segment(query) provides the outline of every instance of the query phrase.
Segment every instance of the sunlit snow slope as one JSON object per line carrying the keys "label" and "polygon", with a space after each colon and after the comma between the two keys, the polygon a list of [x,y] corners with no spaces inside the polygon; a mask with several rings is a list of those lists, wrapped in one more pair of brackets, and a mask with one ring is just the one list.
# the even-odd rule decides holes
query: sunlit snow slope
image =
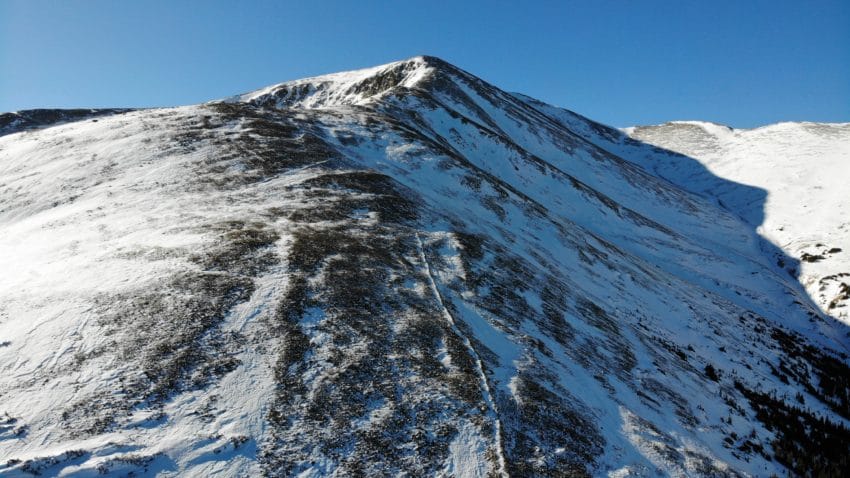
{"label": "sunlit snow slope", "polygon": [[[732,476],[815,473],[840,477],[850,456],[850,378],[847,327],[821,311],[797,281],[775,262],[794,262],[756,233],[758,224],[709,195],[686,190],[649,165],[653,159],[699,162],[634,140],[578,115],[503,91],[437,58],[419,57],[370,69],[295,81],[204,105],[67,117],[6,129],[0,137],[0,362],[0,476],[160,475],[165,476]],[[743,195],[760,192],[702,170],[705,179]]]}

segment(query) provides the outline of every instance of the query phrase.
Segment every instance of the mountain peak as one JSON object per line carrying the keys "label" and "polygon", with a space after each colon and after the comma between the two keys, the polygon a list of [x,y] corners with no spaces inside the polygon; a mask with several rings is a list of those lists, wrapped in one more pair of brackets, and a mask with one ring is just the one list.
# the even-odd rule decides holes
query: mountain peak
{"label": "mountain peak", "polygon": [[415,56],[408,59],[368,68],[323,75],[281,83],[227,99],[226,102],[245,102],[263,106],[315,108],[346,105],[360,105],[368,103],[393,90],[415,88],[437,71],[453,71],[458,70],[447,62],[434,56]]}

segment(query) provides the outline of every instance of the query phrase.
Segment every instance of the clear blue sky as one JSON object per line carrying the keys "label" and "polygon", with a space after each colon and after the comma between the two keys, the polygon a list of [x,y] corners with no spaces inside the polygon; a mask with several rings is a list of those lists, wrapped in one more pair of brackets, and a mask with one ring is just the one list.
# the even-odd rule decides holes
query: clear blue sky
{"label": "clear blue sky", "polygon": [[850,121],[850,0],[582,1],[322,1],[82,1],[0,0],[0,111],[45,107],[165,106],[203,102],[291,79],[380,64],[422,54],[439,56],[507,90],[522,92],[615,126],[654,123],[677,119],[704,119],[746,128],[783,120]]}

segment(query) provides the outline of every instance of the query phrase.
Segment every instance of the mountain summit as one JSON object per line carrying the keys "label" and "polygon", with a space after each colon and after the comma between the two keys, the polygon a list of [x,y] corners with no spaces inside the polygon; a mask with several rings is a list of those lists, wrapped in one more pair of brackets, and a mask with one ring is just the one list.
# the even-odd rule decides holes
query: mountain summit
{"label": "mountain summit", "polygon": [[262,106],[314,108],[324,108],[348,105],[364,105],[379,100],[381,96],[404,89],[426,88],[435,77],[452,72],[461,73],[458,69],[438,58],[425,56],[419,56],[408,60],[360,70],[326,75],[282,83],[231,98],[230,102],[246,102]]}
{"label": "mountain summit", "polygon": [[[757,233],[765,190],[717,177],[696,159],[651,145],[566,110],[502,90],[439,59],[418,57],[380,67],[289,82],[207,104],[135,111],[18,112],[0,118],[0,320],[0,475],[323,476],[767,476],[774,474],[841,476],[850,456],[850,377],[847,327],[820,309],[789,269],[800,262]],[[690,189],[672,171],[686,171],[712,188]],[[727,197],[748,198],[749,215],[722,202]]]}

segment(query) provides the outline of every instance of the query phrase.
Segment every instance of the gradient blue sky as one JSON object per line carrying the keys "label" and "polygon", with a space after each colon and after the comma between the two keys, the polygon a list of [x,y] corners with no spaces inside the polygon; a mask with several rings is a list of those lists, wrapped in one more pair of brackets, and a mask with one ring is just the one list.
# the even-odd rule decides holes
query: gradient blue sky
{"label": "gradient blue sky", "polygon": [[0,0],[0,111],[45,107],[165,106],[203,102],[291,79],[380,64],[422,54],[437,55],[504,89],[521,92],[616,126],[655,123],[677,119],[703,119],[745,128],[785,120],[850,122],[850,0],[584,1],[332,1],[82,1]]}

